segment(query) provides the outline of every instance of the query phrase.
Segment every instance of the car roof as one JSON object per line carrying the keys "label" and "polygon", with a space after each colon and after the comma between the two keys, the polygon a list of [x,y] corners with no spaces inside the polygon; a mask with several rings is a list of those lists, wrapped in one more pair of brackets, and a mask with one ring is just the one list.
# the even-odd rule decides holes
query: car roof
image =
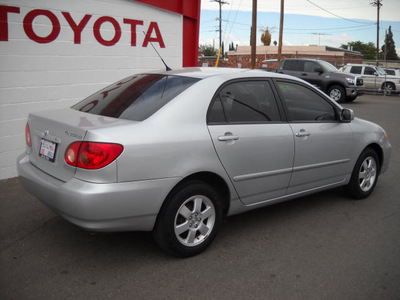
{"label": "car roof", "polygon": [[304,61],[324,61],[324,60],[312,58],[286,58],[281,60],[297,60],[301,61],[299,60]]}
{"label": "car roof", "polygon": [[295,79],[292,77],[288,77],[287,75],[270,72],[264,70],[254,69],[230,68],[198,67],[200,68],[192,67],[187,68],[183,68],[169,71],[155,72],[163,75],[168,75],[189,77],[202,79],[212,77],[218,77],[227,79],[244,78],[252,77],[281,78],[288,78]]}

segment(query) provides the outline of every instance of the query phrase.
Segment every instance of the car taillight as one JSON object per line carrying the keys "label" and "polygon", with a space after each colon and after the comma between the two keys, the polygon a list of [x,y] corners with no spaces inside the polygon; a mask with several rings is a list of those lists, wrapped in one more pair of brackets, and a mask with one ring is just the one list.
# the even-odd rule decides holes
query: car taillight
{"label": "car taillight", "polygon": [[72,166],[87,169],[98,169],[106,166],[112,162],[121,154],[123,150],[123,146],[119,144],[107,143],[85,142],[73,142],[66,150],[65,155],[65,159],[66,163]]}
{"label": "car taillight", "polygon": [[30,124],[26,123],[25,131],[26,143],[29,147],[32,147],[32,142],[30,130],[29,125]]}

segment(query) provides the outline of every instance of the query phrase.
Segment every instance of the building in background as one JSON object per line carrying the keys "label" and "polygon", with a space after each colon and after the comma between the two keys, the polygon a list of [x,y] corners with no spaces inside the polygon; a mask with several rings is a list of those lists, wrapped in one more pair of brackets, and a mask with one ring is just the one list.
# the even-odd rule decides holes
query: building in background
{"label": "building in background", "polygon": [[[363,56],[360,52],[326,46],[282,46],[282,58],[310,58],[321,59],[329,62],[337,67],[340,67],[348,63],[362,63]],[[218,62],[220,67],[249,68],[251,67],[251,46],[238,46],[235,51],[229,51],[226,59]],[[277,59],[278,55],[278,46],[256,46],[256,68],[276,69],[278,65]],[[199,57],[199,66],[205,66],[203,65],[214,66],[215,64],[215,59],[209,58],[203,58]]]}
{"label": "building in background", "polygon": [[69,107],[98,90],[118,80],[138,72],[144,72],[165,68],[150,43],[151,42],[169,66],[173,68],[197,66],[200,12],[200,0],[163,0],[105,0],[101,1],[75,0],[64,1],[58,0],[2,0],[0,7],[0,180],[17,176],[15,162],[17,156],[25,150],[24,130],[27,117],[30,112],[48,109]]}

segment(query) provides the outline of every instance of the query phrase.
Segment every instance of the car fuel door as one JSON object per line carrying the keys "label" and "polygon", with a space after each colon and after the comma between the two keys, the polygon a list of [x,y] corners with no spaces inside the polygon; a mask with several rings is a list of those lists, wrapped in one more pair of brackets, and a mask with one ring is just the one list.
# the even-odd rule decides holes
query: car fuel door
{"label": "car fuel door", "polygon": [[292,170],[294,153],[294,137],[289,124],[281,122],[280,114],[269,81],[244,81],[231,83],[221,88],[211,105],[208,117],[208,129],[217,154],[236,190],[242,202],[247,205],[253,204],[284,196],[289,183]]}

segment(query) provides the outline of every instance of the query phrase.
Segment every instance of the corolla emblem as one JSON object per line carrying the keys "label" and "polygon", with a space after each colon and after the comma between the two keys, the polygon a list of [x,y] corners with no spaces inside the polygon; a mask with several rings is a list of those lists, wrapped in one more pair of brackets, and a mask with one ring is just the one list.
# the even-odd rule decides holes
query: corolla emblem
{"label": "corolla emblem", "polygon": [[83,137],[82,135],[71,132],[66,130],[65,133],[67,135],[71,137],[74,137],[78,139],[82,139]]}
{"label": "corolla emblem", "polygon": [[42,135],[45,136],[47,136],[49,134],[49,130],[44,130],[46,131],[43,131]]}

